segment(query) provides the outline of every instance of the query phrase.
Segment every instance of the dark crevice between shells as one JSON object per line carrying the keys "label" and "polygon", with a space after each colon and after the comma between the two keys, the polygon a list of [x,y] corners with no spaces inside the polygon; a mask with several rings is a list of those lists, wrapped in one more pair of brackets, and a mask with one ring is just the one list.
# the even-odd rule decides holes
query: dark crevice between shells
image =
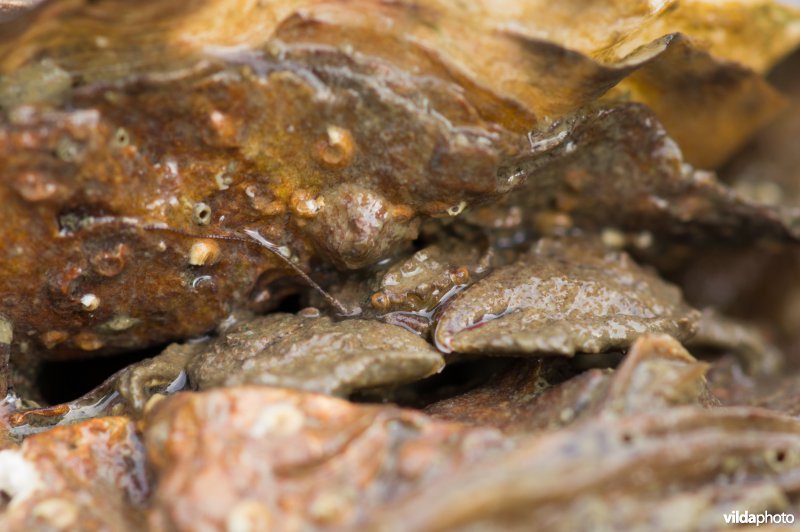
{"label": "dark crevice between shells", "polygon": [[61,404],[80,398],[101,384],[113,374],[130,365],[149,357],[157,356],[166,346],[162,345],[148,349],[111,357],[66,361],[47,361],[43,362],[38,372],[35,385],[43,398],[48,404]]}

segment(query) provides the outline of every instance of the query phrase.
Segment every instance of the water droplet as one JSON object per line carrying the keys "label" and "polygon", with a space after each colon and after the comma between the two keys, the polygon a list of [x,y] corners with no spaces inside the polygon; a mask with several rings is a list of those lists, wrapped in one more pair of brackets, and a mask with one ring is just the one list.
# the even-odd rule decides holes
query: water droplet
{"label": "water droplet", "polygon": [[191,285],[192,288],[195,289],[201,288],[202,286],[207,284],[209,285],[213,284],[213,277],[209,275],[202,275],[204,276],[199,276],[193,279]]}
{"label": "water droplet", "polygon": [[80,302],[84,309],[85,310],[90,312],[95,310],[99,307],[100,303],[100,299],[96,295],[92,293],[87,293],[80,298]]}

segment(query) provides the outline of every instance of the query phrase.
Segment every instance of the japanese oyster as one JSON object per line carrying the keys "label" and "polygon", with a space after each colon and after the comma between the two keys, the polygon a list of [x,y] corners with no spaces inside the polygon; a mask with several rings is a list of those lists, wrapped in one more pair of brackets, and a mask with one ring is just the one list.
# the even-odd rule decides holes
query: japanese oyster
{"label": "japanese oyster", "polygon": [[[6,216],[0,230],[0,524],[9,530],[91,528],[172,530],[529,528],[531,522],[554,529],[641,528],[718,529],[731,508],[791,517],[800,507],[796,360],[777,349],[797,340],[794,260],[800,229],[792,179],[795,106],[785,107],[793,92],[784,76],[762,77],[800,41],[797,12],[765,1],[545,1],[213,0],[123,2],[119,0],[47,0],[26,6],[0,1],[0,195]],[[81,398],[55,396],[50,384],[82,377],[74,358],[134,352],[118,372]],[[756,134],[759,144],[735,155]]]}

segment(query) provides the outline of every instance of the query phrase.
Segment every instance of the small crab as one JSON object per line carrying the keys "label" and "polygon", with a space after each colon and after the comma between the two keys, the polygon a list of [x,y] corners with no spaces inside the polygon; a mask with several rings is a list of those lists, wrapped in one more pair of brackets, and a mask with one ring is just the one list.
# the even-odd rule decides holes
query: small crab
{"label": "small crab", "polygon": [[[441,341],[444,321],[462,336],[481,336],[473,330],[530,310],[546,302],[563,315],[559,353],[624,346],[634,334],[650,331],[690,335],[695,315],[677,294],[628,259],[607,262],[625,281],[599,281],[577,252],[562,259],[571,275],[542,277],[542,286],[571,287],[578,295],[569,310],[516,273],[541,270],[545,260],[530,251],[543,236],[593,238],[600,230],[628,230],[644,219],[651,237],[672,236],[689,223],[701,237],[745,226],[787,240],[796,239],[793,214],[749,202],[683,160],[679,146],[691,145],[690,161],[705,166],[718,163],[752,131],[778,112],[778,97],[758,74],[792,45],[787,34],[758,61],[731,50],[718,57],[679,34],[634,34],[622,28],[592,28],[594,37],[575,48],[553,33],[554,43],[542,42],[536,27],[546,19],[526,12],[527,30],[511,30],[506,16],[486,2],[480,15],[444,0],[427,9],[407,3],[351,2],[272,3],[233,10],[228,0],[213,0],[199,14],[154,1],[146,17],[176,32],[127,32],[111,2],[93,6],[74,0],[66,11],[47,2],[0,25],[0,197],[6,220],[0,230],[0,321],[9,330],[0,340],[16,368],[30,373],[40,359],[63,360],[137,350],[209,334],[242,313],[264,314],[279,309],[290,295],[330,311],[329,315],[398,324],[452,352],[452,337]],[[585,324],[580,317],[586,298],[612,299],[623,286],[658,294],[644,302],[618,296],[594,324],[617,343],[567,341]],[[736,123],[737,137],[694,136],[662,104],[681,97],[713,124]],[[508,301],[475,317],[462,307],[479,284],[498,290],[485,299]],[[238,21],[207,29],[214,12]],[[675,31],[705,31],[669,17]],[[728,99],[717,99],[719,79],[728,80]],[[546,343],[515,347],[521,353],[541,352]],[[463,323],[452,317],[455,307],[471,317]],[[538,222],[552,214],[551,234]],[[487,54],[472,54],[474,38]],[[630,181],[607,179],[616,172]]]}

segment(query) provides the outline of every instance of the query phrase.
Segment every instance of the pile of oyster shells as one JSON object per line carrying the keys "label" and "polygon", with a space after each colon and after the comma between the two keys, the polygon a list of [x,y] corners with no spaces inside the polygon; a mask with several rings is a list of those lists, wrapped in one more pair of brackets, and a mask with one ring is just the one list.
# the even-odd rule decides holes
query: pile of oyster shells
{"label": "pile of oyster shells", "polygon": [[[191,0],[6,1],[0,1],[0,392],[0,522],[2,530],[71,530],[564,529],[722,529],[730,511],[798,515],[800,503],[800,150],[800,11],[767,0],[565,1]],[[121,356],[133,361],[80,396],[54,400],[59,382],[79,378],[70,365]],[[55,363],[64,375],[41,377]]]}

